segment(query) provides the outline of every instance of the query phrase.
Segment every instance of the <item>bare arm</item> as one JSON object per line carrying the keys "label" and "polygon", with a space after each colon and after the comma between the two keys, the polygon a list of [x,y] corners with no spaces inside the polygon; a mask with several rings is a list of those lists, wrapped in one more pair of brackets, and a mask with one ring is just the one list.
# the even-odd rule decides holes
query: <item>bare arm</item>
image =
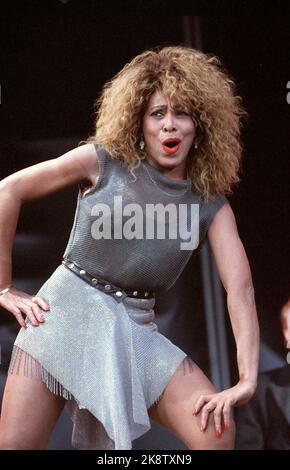
{"label": "bare arm", "polygon": [[233,212],[229,204],[225,204],[217,213],[209,228],[208,237],[214,255],[221,280],[227,293],[227,304],[237,348],[237,358],[239,373],[239,382],[231,388],[215,394],[200,397],[195,407],[196,415],[202,408],[201,419],[202,428],[206,427],[209,413],[213,412],[217,434],[222,433],[222,416],[225,429],[230,425],[230,408],[247,402],[256,391],[259,354],[259,330],[252,279],[249,263],[242,243],[239,236],[235,219]]}
{"label": "bare arm", "polygon": [[239,236],[234,214],[229,204],[225,204],[217,214],[212,223],[209,229],[208,236],[210,243],[216,262],[220,277],[227,294],[227,304],[237,348],[237,358],[240,380],[252,383],[254,388],[256,387],[259,355],[259,330],[251,271],[245,250]]}
{"label": "bare arm", "polygon": [[[95,185],[99,172],[97,155],[93,144],[88,144],[76,148],[68,152],[57,158],[45,161],[29,167],[12,174],[0,182],[0,291],[4,289],[12,283],[12,250],[15,233],[22,204],[48,195],[71,185],[84,182]],[[1,305],[11,311],[7,303],[10,297],[10,292],[0,296]],[[12,313],[16,313],[15,309]]]}

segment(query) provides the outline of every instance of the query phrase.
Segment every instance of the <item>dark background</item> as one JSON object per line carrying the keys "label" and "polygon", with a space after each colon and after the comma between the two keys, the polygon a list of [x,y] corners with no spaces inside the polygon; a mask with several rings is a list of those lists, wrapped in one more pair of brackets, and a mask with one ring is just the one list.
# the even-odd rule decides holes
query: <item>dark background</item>
{"label": "dark background", "polygon": [[[101,90],[102,85],[139,52],[157,45],[185,44],[183,15],[150,15],[143,13],[132,15],[100,15],[99,2],[73,1],[66,3],[51,0],[44,9],[42,2],[19,2],[19,8],[3,9],[1,20],[0,78],[1,88],[0,122],[1,178],[21,168],[58,155],[58,150],[69,151],[93,131],[94,112],[93,105]],[[279,309],[289,296],[289,218],[288,214],[290,107],[286,100],[287,92],[286,86],[290,78],[290,15],[288,10],[277,9],[266,15],[256,14],[237,16],[225,14],[199,17],[203,51],[216,54],[236,81],[238,93],[242,96],[250,118],[243,130],[244,152],[242,180],[229,200],[236,216],[239,232],[249,258],[254,282],[262,339],[277,354],[285,356],[278,320]],[[63,251],[72,224],[77,188],[69,188],[58,194],[24,207],[18,228],[18,234],[31,235],[29,244],[19,236],[14,252],[14,271],[16,278],[24,277],[24,271],[37,279],[47,277],[54,268]],[[190,264],[178,287],[181,293],[184,286],[192,287],[188,280],[193,274],[199,276],[199,268]],[[206,351],[205,335],[195,334],[198,354]],[[192,340],[188,331],[182,331],[177,318],[176,323],[188,346]],[[3,312],[2,320],[9,322],[11,318]],[[31,237],[39,233],[42,237],[39,242]],[[204,320],[200,316],[201,330],[204,334]],[[206,359],[201,357],[200,364],[207,366]],[[195,297],[194,302],[200,304],[201,300]],[[230,337],[230,349],[234,345]],[[188,293],[188,303],[192,300]]]}

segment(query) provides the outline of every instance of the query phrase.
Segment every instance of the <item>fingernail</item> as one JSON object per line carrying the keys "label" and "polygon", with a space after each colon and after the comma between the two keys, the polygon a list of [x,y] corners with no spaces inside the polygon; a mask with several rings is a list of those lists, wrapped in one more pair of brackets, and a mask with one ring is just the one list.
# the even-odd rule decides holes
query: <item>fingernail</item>
{"label": "fingernail", "polygon": [[23,326],[22,327],[26,329],[27,328],[27,324],[25,323],[21,325]]}
{"label": "fingernail", "polygon": [[229,430],[230,428],[230,424],[229,423],[225,423],[224,428],[225,426],[225,430]]}
{"label": "fingernail", "polygon": [[196,410],[197,409],[193,408],[192,413],[194,415],[196,415]]}
{"label": "fingernail", "polygon": [[46,319],[42,316],[40,316],[39,319],[39,321],[44,322],[45,320]]}
{"label": "fingernail", "polygon": [[46,307],[46,311],[50,311],[50,307]]}
{"label": "fingernail", "polygon": [[33,323],[35,326],[39,326],[39,323],[35,321],[33,321]]}
{"label": "fingernail", "polygon": [[202,425],[200,425],[200,431],[203,432],[204,432],[204,429]]}
{"label": "fingernail", "polygon": [[221,438],[221,431],[217,430],[215,432],[217,438]]}

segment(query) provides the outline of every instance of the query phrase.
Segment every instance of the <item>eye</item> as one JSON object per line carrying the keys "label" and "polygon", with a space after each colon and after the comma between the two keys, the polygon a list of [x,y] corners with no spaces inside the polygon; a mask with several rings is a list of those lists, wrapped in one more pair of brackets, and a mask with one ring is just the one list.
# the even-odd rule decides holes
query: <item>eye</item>
{"label": "eye", "polygon": [[158,117],[163,116],[163,112],[161,110],[157,110],[153,112],[152,111],[151,116],[156,116]]}

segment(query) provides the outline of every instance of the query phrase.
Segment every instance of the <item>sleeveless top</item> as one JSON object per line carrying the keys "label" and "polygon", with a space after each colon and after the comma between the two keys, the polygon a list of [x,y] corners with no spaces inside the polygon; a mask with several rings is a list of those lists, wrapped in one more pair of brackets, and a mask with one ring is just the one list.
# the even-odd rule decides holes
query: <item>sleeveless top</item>
{"label": "sleeveless top", "polygon": [[[138,168],[134,169],[135,178],[130,172],[126,164],[120,160],[114,159],[99,144],[94,144],[99,164],[99,176],[96,186],[88,192],[83,192],[80,184],[72,230],[63,257],[76,263],[96,278],[102,278],[123,289],[136,289],[152,291],[156,293],[165,291],[172,287],[182,272],[192,255],[205,240],[209,226],[218,210],[228,201],[224,194],[216,194],[214,200],[205,204],[200,193],[192,189],[191,179],[177,180],[168,177],[144,159]],[[172,218],[167,213],[163,218],[156,212],[152,211],[154,207],[161,209],[170,206]],[[181,249],[182,244],[188,248]]]}

